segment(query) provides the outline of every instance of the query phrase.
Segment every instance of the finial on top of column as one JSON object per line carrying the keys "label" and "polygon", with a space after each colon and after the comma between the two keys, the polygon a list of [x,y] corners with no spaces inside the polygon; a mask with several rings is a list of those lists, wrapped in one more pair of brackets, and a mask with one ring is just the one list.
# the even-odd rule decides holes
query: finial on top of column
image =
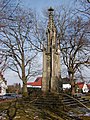
{"label": "finial on top of column", "polygon": [[51,7],[47,10],[51,12],[52,11],[53,11],[55,10]]}

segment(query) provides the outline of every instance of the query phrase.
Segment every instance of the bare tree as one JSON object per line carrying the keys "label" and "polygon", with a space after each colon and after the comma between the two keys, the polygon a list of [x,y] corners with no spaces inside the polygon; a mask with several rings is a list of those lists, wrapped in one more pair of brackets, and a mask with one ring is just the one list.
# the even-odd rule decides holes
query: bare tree
{"label": "bare tree", "polygon": [[[7,25],[8,22],[6,21],[11,21],[12,20],[11,17],[12,16],[14,12],[17,8],[19,4],[19,0],[17,3],[12,1],[13,0],[0,0],[0,32],[1,34],[1,30],[4,26],[5,28],[8,24]],[[1,73],[5,71],[7,67],[8,63],[8,62],[7,58],[3,52],[3,50],[1,50],[2,48],[2,43],[0,43],[0,70]]]}
{"label": "bare tree", "polygon": [[17,12],[16,10],[16,16],[14,17],[14,21],[10,22],[12,23],[7,26],[7,27],[2,29],[1,32],[0,42],[3,44],[4,52],[9,60],[9,68],[18,74],[19,78],[22,80],[23,84],[23,95],[26,96],[27,96],[28,92],[27,91],[27,81],[31,75],[32,76],[37,75],[37,73],[35,69],[34,67],[33,69],[33,64],[35,64],[34,59],[36,58],[37,54],[37,52],[33,46],[30,42],[33,38],[31,35],[31,33],[33,25],[33,14],[32,10],[24,12],[20,7]]}
{"label": "bare tree", "polygon": [[89,19],[90,19],[90,4],[89,0],[78,0],[74,2],[80,6],[77,8],[76,7],[76,12],[77,12],[81,15]]}
{"label": "bare tree", "polygon": [[[62,61],[67,68],[68,75],[70,79],[72,88],[71,86],[72,95],[74,94],[75,90],[75,86],[74,81],[76,73],[81,73],[81,69],[80,68],[84,66],[89,66],[90,62],[90,47],[89,43],[90,45],[89,37],[90,39],[89,32],[89,24],[87,24],[89,21],[84,21],[83,18],[79,17],[79,14],[77,13],[71,12],[70,14],[70,11],[65,10],[65,7],[63,13],[61,11],[59,12],[57,12],[56,16],[58,32],[58,38],[60,41],[61,49]],[[88,25],[88,27],[86,26]],[[72,14],[73,13],[75,14]],[[62,15],[63,14],[63,17]]]}
{"label": "bare tree", "polygon": [[3,27],[7,26],[7,22],[8,24],[7,20],[8,21],[14,20],[12,18],[14,15],[14,13],[19,6],[20,3],[19,0],[15,1],[9,0],[1,0],[0,3],[0,29]]}
{"label": "bare tree", "polygon": [[43,51],[44,43],[46,43],[46,38],[47,40],[46,35],[46,27],[45,20],[41,17],[43,16],[39,16],[38,13],[35,13],[34,15],[34,19],[33,24],[34,22],[32,32],[33,39],[31,40],[30,41],[30,42],[35,48],[38,52],[42,52]]}
{"label": "bare tree", "polygon": [[4,73],[5,69],[6,70],[8,62],[7,61],[7,57],[5,55],[1,54],[0,55],[0,73]]}
{"label": "bare tree", "polygon": [[[72,88],[71,89],[73,95],[74,93],[75,86],[74,82],[75,76],[77,73],[80,73],[79,76],[82,76],[81,71],[83,70],[81,69],[83,66],[87,66],[88,67],[90,63],[90,56],[89,51],[90,53],[89,46],[90,43],[89,38],[90,38],[89,33],[89,23],[88,19],[86,20],[83,19],[83,15],[82,17],[78,16],[80,15],[78,11],[78,13],[74,10],[70,9],[66,9],[64,6],[60,6],[59,10],[56,9],[55,13],[54,14],[55,18],[54,18],[56,26],[57,26],[57,39],[61,40],[60,41],[61,51],[61,57],[62,61],[61,62],[66,66],[68,75],[70,79]],[[47,24],[42,25],[43,21],[41,24],[38,20],[39,19],[35,19],[34,33],[33,31],[33,33],[37,44],[33,44],[33,41],[32,43],[38,51],[43,50],[40,45],[44,46],[43,42],[45,42],[47,45],[46,39],[45,28],[47,27],[41,27],[42,29],[40,29],[40,26],[44,26]],[[47,17],[47,13],[46,11],[46,15]],[[40,30],[42,31],[40,33]]]}

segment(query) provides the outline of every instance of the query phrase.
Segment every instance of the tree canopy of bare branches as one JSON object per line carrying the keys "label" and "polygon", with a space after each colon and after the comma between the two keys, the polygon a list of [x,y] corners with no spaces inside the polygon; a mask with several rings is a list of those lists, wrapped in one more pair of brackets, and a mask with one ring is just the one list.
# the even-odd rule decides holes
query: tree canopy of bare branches
{"label": "tree canopy of bare branches", "polygon": [[82,74],[81,73],[82,69],[80,69],[84,66],[89,66],[90,64],[90,42],[89,27],[90,29],[89,21],[88,19],[84,20],[84,18],[79,15],[79,14],[74,11],[70,12],[70,9],[68,12],[65,8],[61,10],[64,10],[62,11],[58,11],[57,10],[56,15],[55,19],[56,18],[58,33],[58,38],[60,41],[62,62],[63,62],[67,69],[68,75],[71,81],[72,90],[72,94],[74,94],[74,86],[75,86],[74,84],[75,80],[74,82],[75,76],[78,73]]}
{"label": "tree canopy of bare branches", "polygon": [[[0,28],[0,42],[2,45],[1,49],[3,50],[4,55],[6,55],[10,62],[9,68],[18,73],[19,78],[23,81],[23,93],[27,93],[27,88],[26,86],[28,78],[32,75],[36,74],[36,71],[33,71],[32,67],[33,61],[34,63],[34,58],[36,58],[38,52],[42,52],[43,51],[43,47],[45,47],[44,43],[47,44],[46,27],[46,23],[44,23],[43,19],[39,19],[37,13],[34,13],[31,9],[28,11],[26,11],[18,7],[12,16],[9,13],[9,19],[3,19],[2,22],[5,26]],[[55,18],[54,20],[57,28],[57,39],[59,39],[61,50],[61,61],[67,68],[67,72],[69,77],[71,81],[72,89],[72,94],[74,94],[74,79],[76,74],[79,73],[81,74],[82,68],[84,66],[90,67],[90,18],[89,20],[90,16],[89,10],[90,12],[90,6],[89,8],[88,3],[82,3],[83,6],[79,9],[71,10],[73,9],[67,9],[64,7],[57,7],[60,9],[56,9],[54,14]],[[2,11],[4,10],[5,6],[3,6],[1,10]],[[6,13],[4,18],[8,18]],[[3,13],[1,12],[2,16],[4,12]]]}
{"label": "tree canopy of bare branches", "polygon": [[19,78],[23,81],[23,94],[26,95],[27,95],[27,81],[29,78],[29,77],[33,75],[33,76],[37,74],[35,70],[35,68],[33,68],[33,64],[34,65],[36,61],[34,62],[35,57],[37,56],[37,52],[33,46],[30,42],[32,38],[30,33],[31,33],[33,26],[33,12],[31,10],[27,12],[23,11],[22,9],[18,9],[18,11],[16,11],[16,17],[14,17],[14,21],[11,21],[8,25],[7,27],[1,29],[1,34],[0,41],[2,44],[2,48],[1,46],[2,50],[4,47],[4,51],[3,51],[5,55],[6,55],[9,60],[9,68],[18,74]]}

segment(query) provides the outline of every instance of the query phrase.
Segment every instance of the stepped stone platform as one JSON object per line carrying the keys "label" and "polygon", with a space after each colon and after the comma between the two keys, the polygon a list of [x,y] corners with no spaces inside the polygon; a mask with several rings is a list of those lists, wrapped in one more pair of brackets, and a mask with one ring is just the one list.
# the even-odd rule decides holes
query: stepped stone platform
{"label": "stepped stone platform", "polygon": [[[87,106],[85,105],[90,104],[90,101],[86,99],[82,99],[81,97],[76,98],[76,97],[74,98],[66,94],[61,93],[59,94],[47,93],[49,94],[44,94],[43,96],[43,94],[38,97],[36,97],[36,101],[35,99],[32,104],[38,108],[44,110],[42,109],[46,109],[46,111],[49,111],[53,113],[58,115],[60,117],[66,120],[83,120],[81,119],[76,115],[75,114],[77,113],[72,113],[75,115],[73,116],[72,114],[72,116],[68,114],[71,109],[78,108],[78,107],[82,107],[82,108],[84,107],[86,111],[90,112]],[[58,118],[57,120],[59,120]]]}
{"label": "stepped stone platform", "polygon": [[[8,107],[10,111],[9,112],[12,110],[12,105],[13,107],[13,109],[16,110],[16,115],[13,120],[19,120],[17,117],[20,117],[20,120],[30,120],[34,120],[35,117],[38,116],[38,119],[35,120],[88,120],[90,119],[90,116],[86,116],[87,117],[83,116],[88,113],[90,115],[90,111],[87,106],[88,103],[90,107],[90,103],[89,100],[80,98],[81,97],[75,98],[73,97],[63,93],[58,93],[60,94],[54,93],[49,93],[45,94],[41,93],[37,93],[35,94],[30,94],[30,96],[26,98],[22,98],[15,101],[10,102],[6,103],[2,103],[0,106],[0,112],[3,118],[8,117],[7,114],[8,109],[7,109]],[[82,118],[85,117],[85,119]],[[4,116],[3,114],[4,112]],[[86,104],[83,104],[84,103]]]}
{"label": "stepped stone platform", "polygon": [[[78,106],[82,106],[83,103],[85,105],[90,104],[90,101],[89,100],[84,98],[84,99],[80,97],[74,97],[74,98],[70,96],[66,95],[63,95],[63,100],[62,100],[65,105],[68,106],[72,106],[70,107],[74,106],[72,107]],[[80,105],[80,103],[81,103],[81,104]]]}

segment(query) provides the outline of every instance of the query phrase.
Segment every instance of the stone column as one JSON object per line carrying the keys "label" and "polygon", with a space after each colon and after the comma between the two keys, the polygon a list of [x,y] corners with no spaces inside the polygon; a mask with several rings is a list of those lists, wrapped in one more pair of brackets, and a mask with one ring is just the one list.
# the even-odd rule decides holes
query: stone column
{"label": "stone column", "polygon": [[48,85],[47,72],[47,58],[46,51],[47,50],[43,49],[43,70],[42,83],[42,91],[44,92],[48,91]]}

